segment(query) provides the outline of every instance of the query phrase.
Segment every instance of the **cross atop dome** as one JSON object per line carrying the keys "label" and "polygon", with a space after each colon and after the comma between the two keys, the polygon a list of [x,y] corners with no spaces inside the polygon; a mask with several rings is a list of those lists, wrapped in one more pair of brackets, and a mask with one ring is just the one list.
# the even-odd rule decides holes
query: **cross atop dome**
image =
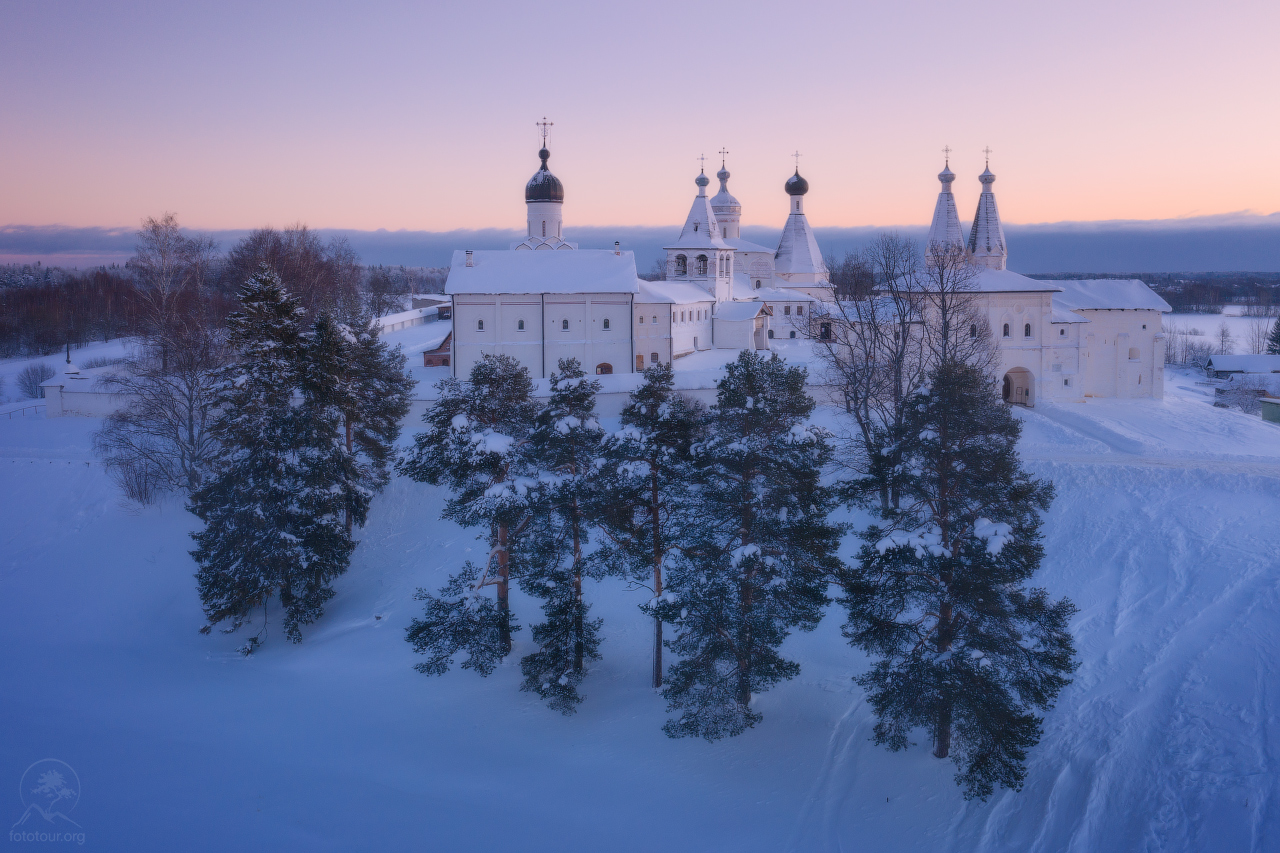
{"label": "cross atop dome", "polygon": [[543,120],[535,123],[536,126],[540,127],[542,139],[543,148],[546,148],[546,144],[549,128],[555,124],[547,120],[547,119],[544,115]]}

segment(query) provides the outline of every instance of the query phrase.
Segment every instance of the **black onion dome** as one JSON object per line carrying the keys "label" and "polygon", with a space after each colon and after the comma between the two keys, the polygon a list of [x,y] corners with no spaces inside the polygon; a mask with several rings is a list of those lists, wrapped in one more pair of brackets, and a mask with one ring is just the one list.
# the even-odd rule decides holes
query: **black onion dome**
{"label": "black onion dome", "polygon": [[809,189],[808,181],[800,176],[797,171],[793,176],[786,181],[784,188],[787,194],[793,196],[801,196],[807,193]]}
{"label": "black onion dome", "polygon": [[541,167],[527,183],[525,193],[526,202],[548,201],[553,202],[563,202],[564,196],[563,184],[548,169],[547,164],[550,154],[546,148],[542,148],[538,153],[542,161]]}

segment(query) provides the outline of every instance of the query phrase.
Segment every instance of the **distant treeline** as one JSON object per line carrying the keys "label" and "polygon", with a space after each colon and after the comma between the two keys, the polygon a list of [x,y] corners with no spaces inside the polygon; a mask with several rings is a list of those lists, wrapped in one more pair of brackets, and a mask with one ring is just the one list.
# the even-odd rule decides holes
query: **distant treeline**
{"label": "distant treeline", "polygon": [[182,233],[174,217],[167,215],[159,220],[149,219],[138,234],[137,255],[126,264],[82,271],[36,265],[0,265],[0,357],[47,355],[60,349],[137,334],[153,319],[158,305],[167,305],[179,294],[176,304],[182,313],[201,316],[203,322],[222,323],[244,282],[264,265],[274,270],[311,315],[327,308],[337,316],[382,315],[404,309],[407,294],[442,292],[448,269],[375,266],[366,267],[342,237],[325,241],[306,226],[253,231],[223,254],[210,238]]}

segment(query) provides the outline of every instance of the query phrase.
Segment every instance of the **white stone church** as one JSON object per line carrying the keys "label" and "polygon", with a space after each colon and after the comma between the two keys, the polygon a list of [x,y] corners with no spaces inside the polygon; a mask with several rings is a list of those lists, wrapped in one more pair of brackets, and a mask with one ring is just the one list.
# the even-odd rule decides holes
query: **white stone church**
{"label": "white stone church", "polygon": [[[581,249],[563,239],[564,186],[549,170],[544,136],[540,167],[526,186],[527,236],[508,251],[456,251],[445,289],[452,300],[453,332],[450,363],[454,375],[465,376],[485,352],[513,355],[535,376],[548,377],[561,358],[576,357],[590,374],[634,372],[708,349],[769,349],[773,340],[807,335],[810,315],[834,298],[819,246],[803,209],[809,183],[797,172],[784,183],[789,212],[776,250],[740,238],[741,203],[728,191],[729,172],[721,164],[718,193],[709,197],[705,172],[696,177],[697,193],[678,237],[666,248],[666,281],[639,280],[631,251]],[[995,177],[988,169],[979,178],[982,188],[974,223],[965,240],[951,189],[955,174],[945,167],[928,243],[965,246],[976,267],[975,297],[985,309],[1002,354],[1005,400],[1029,406],[1039,399],[1077,400],[1086,397],[1161,397],[1163,376],[1162,314],[1171,308],[1140,281],[1036,281],[1006,269],[1007,249],[992,188]]]}

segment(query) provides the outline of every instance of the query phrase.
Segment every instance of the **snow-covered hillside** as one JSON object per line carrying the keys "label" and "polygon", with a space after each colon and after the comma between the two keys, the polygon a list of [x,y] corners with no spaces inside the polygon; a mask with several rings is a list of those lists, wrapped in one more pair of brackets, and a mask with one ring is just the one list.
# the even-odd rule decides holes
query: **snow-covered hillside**
{"label": "snow-covered hillside", "polygon": [[[1024,411],[1023,457],[1059,489],[1045,528],[1047,557],[1037,583],[1075,600],[1080,669],[1050,714],[1022,793],[999,792],[987,803],[965,802],[952,780],[953,765],[933,759],[924,745],[892,755],[869,742],[872,717],[851,677],[866,665],[841,639],[836,608],[815,633],[793,637],[784,650],[802,663],[802,675],[758,700],[765,722],[740,737],[712,744],[663,736],[664,701],[647,686],[650,625],[636,607],[643,593],[613,581],[588,591],[607,638],[577,715],[566,719],[517,689],[529,632],[518,633],[516,654],[488,680],[464,671],[433,679],[418,674],[403,629],[419,611],[414,588],[435,587],[480,547],[470,534],[438,520],[441,492],[399,477],[375,502],[350,572],[336,583],[337,596],[300,646],[286,644],[273,626],[265,648],[247,660],[233,651],[244,641],[215,632],[205,637],[188,551],[195,519],[175,503],[141,510],[125,504],[89,451],[93,419],[0,419],[0,733],[0,818],[22,816],[17,784],[29,764],[52,756],[74,767],[83,788],[72,817],[86,833],[86,850],[399,850],[998,851],[1269,850],[1280,846],[1280,679],[1280,428],[1214,407],[1192,375],[1169,371],[1165,401],[1105,401]],[[517,595],[513,603],[528,625],[531,605]]]}

